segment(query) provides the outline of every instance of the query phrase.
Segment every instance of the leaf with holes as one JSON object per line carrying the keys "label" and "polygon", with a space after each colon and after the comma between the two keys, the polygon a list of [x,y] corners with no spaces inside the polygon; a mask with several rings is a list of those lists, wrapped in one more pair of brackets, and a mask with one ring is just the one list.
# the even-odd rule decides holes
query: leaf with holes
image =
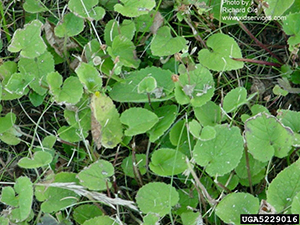
{"label": "leaf with holes", "polygon": [[196,163],[204,167],[207,173],[212,176],[220,176],[224,175],[232,170],[237,166],[241,159],[244,147],[244,142],[240,132],[239,128],[235,127],[228,127],[228,125],[216,125],[214,128],[216,134],[215,138],[206,141],[198,140],[194,148],[193,152],[193,156]]}
{"label": "leaf with holes", "polygon": [[114,6],[114,10],[126,17],[136,17],[141,15],[148,14],[155,6],[156,5],[155,0],[122,0],[120,1],[124,4],[117,4]]}
{"label": "leaf with holes", "polygon": [[260,161],[265,162],[269,160],[274,156],[281,158],[287,156],[291,148],[294,139],[293,135],[293,131],[289,128],[282,125],[274,116],[268,115],[264,113],[260,113],[255,116],[248,119],[245,123],[245,131],[244,135],[246,140],[249,152],[253,155],[254,158]]}
{"label": "leaf with holes", "polygon": [[46,45],[43,40],[41,36],[40,36],[42,24],[39,20],[35,20],[25,25],[24,29],[19,29],[14,33],[11,44],[7,47],[10,52],[19,52],[20,50],[20,55],[26,58],[34,58],[42,54],[46,51]]}
{"label": "leaf with holes", "polygon": [[166,26],[159,28],[157,32],[154,36],[153,40],[150,47],[152,54],[156,56],[167,56],[172,55],[180,51],[184,48],[186,47],[186,41],[183,37],[177,36],[179,37],[172,37],[170,32],[170,28]]}
{"label": "leaf with holes", "polygon": [[200,50],[198,54],[198,58],[200,63],[204,66],[212,70],[217,71],[227,71],[239,69],[243,68],[244,63],[239,61],[235,61],[235,60],[231,58],[242,58],[241,50],[238,45],[233,38],[227,35],[220,33],[213,35],[209,37],[206,43],[208,47],[212,49],[212,51],[205,49]]}

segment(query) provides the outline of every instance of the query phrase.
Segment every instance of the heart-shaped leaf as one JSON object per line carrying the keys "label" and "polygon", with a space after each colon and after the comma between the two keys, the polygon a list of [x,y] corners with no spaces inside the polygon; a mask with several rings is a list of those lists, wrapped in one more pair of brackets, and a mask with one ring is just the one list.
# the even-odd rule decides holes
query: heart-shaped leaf
{"label": "heart-shaped leaf", "polygon": [[45,166],[52,162],[52,156],[50,153],[43,151],[38,151],[34,153],[33,158],[34,159],[31,159],[27,157],[23,157],[18,163],[19,166],[25,168],[36,168]]}

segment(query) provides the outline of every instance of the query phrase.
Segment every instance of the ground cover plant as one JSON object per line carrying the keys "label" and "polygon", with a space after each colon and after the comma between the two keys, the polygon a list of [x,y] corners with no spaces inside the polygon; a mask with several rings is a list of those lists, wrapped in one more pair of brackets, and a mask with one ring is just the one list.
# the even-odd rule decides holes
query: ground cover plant
{"label": "ground cover plant", "polygon": [[[1,27],[0,60],[0,179],[1,185],[0,208],[0,224],[183,224],[240,224],[240,214],[300,214],[300,164],[299,157],[300,135],[299,88],[300,5],[298,0],[250,0],[236,1],[204,0],[87,0],[51,1],[35,0],[13,1],[0,1]],[[287,223],[294,223],[292,216]]]}

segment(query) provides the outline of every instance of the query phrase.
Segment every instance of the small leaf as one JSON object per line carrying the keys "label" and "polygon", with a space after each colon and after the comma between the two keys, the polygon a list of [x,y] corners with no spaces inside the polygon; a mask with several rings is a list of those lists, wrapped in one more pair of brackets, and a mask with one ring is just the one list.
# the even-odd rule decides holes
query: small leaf
{"label": "small leaf", "polygon": [[121,2],[125,5],[120,4],[116,4],[114,7],[114,10],[118,12],[124,16],[129,17],[136,17],[144,14],[148,14],[155,6],[156,4],[154,0],[121,0]]}
{"label": "small leaf", "polygon": [[[282,21],[283,23],[282,27],[284,31],[287,35],[290,35],[289,40],[288,38],[289,49],[291,52],[298,47],[297,46],[300,42],[300,13],[295,13],[293,14],[287,15],[285,20]],[[291,6],[290,10],[292,8]],[[295,2],[296,4],[296,1]]]}
{"label": "small leaf", "polygon": [[150,47],[152,54],[156,56],[167,56],[172,55],[180,51],[184,48],[186,47],[186,40],[182,37],[179,36],[174,38],[172,37],[170,32],[170,28],[166,26],[159,28],[157,32],[154,36],[153,40]]}
{"label": "small leaf", "polygon": [[208,125],[211,126],[215,126],[215,125],[220,123],[222,118],[222,113],[220,107],[213,102],[212,101],[208,101],[206,104],[200,107],[194,107],[194,112],[197,119],[203,127]]}
{"label": "small leaf", "polygon": [[122,113],[120,118],[121,122],[122,123],[128,126],[128,130],[125,130],[125,135],[130,136],[131,136],[144,133],[152,128],[159,120],[157,116],[155,114],[148,110],[143,108],[131,108],[129,109],[128,109]]}
{"label": "small leaf", "polygon": [[19,29],[14,33],[11,44],[7,47],[10,52],[17,52],[21,51],[20,55],[26,58],[34,58],[42,54],[46,51],[46,45],[40,35],[42,24],[39,20],[35,20],[25,25],[24,29]]}
{"label": "small leaf", "polygon": [[169,213],[171,209],[172,206],[176,205],[179,200],[179,196],[175,188],[170,185],[168,185],[164,183],[157,182],[153,182],[145,185],[141,188],[139,189],[136,197],[136,201],[138,205],[138,206],[143,213],[156,213],[161,216],[163,216]]}
{"label": "small leaf", "polygon": [[[122,162],[121,166],[125,174],[130,177],[135,178],[133,164],[133,160],[132,155],[127,156]],[[136,163],[135,161],[136,166],[142,176],[143,175],[146,173],[146,155],[144,154],[137,154],[135,155],[136,159]]]}
{"label": "small leaf", "polygon": [[209,126],[205,126],[205,128],[204,126],[201,132],[201,134],[199,138],[200,140],[205,141],[213,139],[216,137],[216,129],[215,131],[214,127]]}
{"label": "small leaf", "polygon": [[77,35],[83,31],[84,27],[84,21],[83,19],[76,16],[72,13],[69,13],[64,15],[63,22],[57,25],[54,30],[57,37],[62,37],[60,38],[67,37],[72,37]]}
{"label": "small leaf", "polygon": [[188,168],[185,162],[185,155],[180,152],[177,150],[166,148],[161,148],[163,149],[155,150],[151,158],[151,162],[149,165],[151,170],[155,173],[161,176],[171,176],[176,175],[181,173]]}
{"label": "small leaf", "polygon": [[[98,148],[100,142],[104,147],[109,148],[113,148],[122,141],[123,132],[122,125],[119,116],[119,114],[114,104],[111,99],[107,96],[98,92],[97,92],[92,96],[90,105],[92,113],[92,129],[93,137],[98,144]],[[94,121],[93,116],[95,119]]]}
{"label": "small leaf", "polygon": [[200,134],[202,129],[202,127],[197,121],[193,119],[193,120],[189,122],[188,127],[189,127],[189,131],[194,137],[198,139],[200,138]]}
{"label": "small leaf", "polygon": [[254,158],[260,161],[265,162],[269,160],[274,156],[281,158],[286,157],[290,150],[293,142],[293,133],[291,129],[283,126],[276,118],[270,115],[264,113],[260,113],[255,116],[248,119],[245,123],[245,133],[244,133],[246,140],[249,152],[253,155]]}
{"label": "small leaf", "polygon": [[95,217],[91,219],[86,220],[82,225],[114,225],[118,224],[114,219],[108,216],[98,216],[96,217]]}
{"label": "small leaf", "polygon": [[239,224],[241,223],[240,219],[240,215],[243,214],[257,214],[259,210],[259,202],[258,198],[257,198],[252,195],[248,193],[244,193],[240,192],[241,193],[233,193],[229,194],[220,201],[216,208],[216,215],[222,219],[225,223],[235,224]]}
{"label": "small leaf", "polygon": [[155,77],[154,79],[151,75],[150,77],[145,77],[138,85],[138,91],[139,95],[141,93],[149,93],[153,91],[155,91],[153,90],[157,87],[157,83],[155,79]]}
{"label": "small leaf", "polygon": [[78,173],[77,177],[80,181],[81,184],[91,190],[106,190],[108,184],[108,187],[111,187],[111,183],[109,181],[109,177],[113,175],[114,173],[114,168],[112,164],[107,161],[103,160],[98,160],[98,161],[85,168],[80,172]]}
{"label": "small leaf", "polygon": [[98,0],[71,0],[68,2],[68,6],[71,12],[75,13],[74,14],[83,18],[87,18],[89,20],[99,20],[103,18],[105,14],[105,10],[101,7],[95,6],[98,4]]}
{"label": "small leaf", "polygon": [[237,166],[240,161],[244,147],[244,142],[239,129],[236,127],[229,127],[225,125],[216,125],[214,128],[216,132],[216,137],[207,141],[198,140],[194,148],[193,153],[194,158],[196,163],[204,167],[206,171],[209,175],[214,176],[218,175],[220,176],[224,175],[232,170]]}
{"label": "small leaf", "polygon": [[275,95],[282,96],[286,96],[289,92],[283,89],[278,85],[276,84],[273,88],[272,90]]}
{"label": "small leaf", "polygon": [[47,11],[47,10],[42,4],[41,5],[39,0],[26,0],[26,1],[23,6],[23,7],[26,12],[33,13],[37,13]]}
{"label": "small leaf", "polygon": [[198,212],[186,212],[181,214],[181,218],[183,223],[183,225],[192,225],[203,224],[203,222],[201,214]]}
{"label": "small leaf", "polygon": [[271,18],[269,19],[272,20],[275,18],[273,17],[278,17],[282,15],[286,10],[290,8],[290,7],[294,2],[296,0],[269,0],[267,1],[268,7],[264,7],[264,11],[266,16]]}
{"label": "small leaf", "polygon": [[227,71],[239,69],[245,66],[243,62],[233,60],[232,58],[242,58],[241,50],[238,45],[233,38],[229,36],[224,34],[218,33],[213,35],[209,37],[206,43],[208,47],[212,48],[212,52],[207,49],[203,49],[198,53],[198,57],[201,64],[206,67],[212,70],[217,71]]}
{"label": "small leaf", "polygon": [[78,205],[80,206],[76,207],[73,213],[73,215],[74,219],[77,223],[82,224],[86,221],[92,218],[103,215],[103,212],[95,205],[88,204],[84,204],[82,205]]}
{"label": "small leaf", "polygon": [[14,113],[11,112],[7,113],[4,117],[0,117],[0,134],[5,132],[9,130],[15,123],[16,119],[16,115]]}
{"label": "small leaf", "polygon": [[96,68],[86,63],[82,62],[81,62],[79,66],[77,67],[75,71],[80,81],[83,85],[85,89],[91,93],[92,93],[101,89],[102,85],[102,78],[101,78],[99,73]]}
{"label": "small leaf", "polygon": [[300,160],[297,160],[296,162],[292,164],[288,167],[281,171],[272,181],[269,186],[267,193],[267,202],[271,204],[276,210],[277,212],[281,212],[285,209],[289,208],[291,206],[292,202],[295,197],[300,191],[300,182],[299,184],[300,176]]}
{"label": "small leaf", "polygon": [[286,110],[280,109],[282,110],[278,110],[277,115],[277,116],[283,124],[283,125],[287,126],[293,130],[294,132],[299,133],[300,133],[300,112],[290,110]]}
{"label": "small leaf", "polygon": [[18,166],[25,168],[36,168],[45,166],[52,162],[52,156],[50,153],[43,151],[37,151],[39,152],[35,152],[34,156],[33,154],[33,159],[27,158],[29,157],[24,157],[18,162]]}
{"label": "small leaf", "polygon": [[232,90],[228,93],[226,95],[223,102],[223,107],[224,109],[227,113],[235,111],[237,108],[246,103],[247,92],[245,88],[241,87],[238,87]]}

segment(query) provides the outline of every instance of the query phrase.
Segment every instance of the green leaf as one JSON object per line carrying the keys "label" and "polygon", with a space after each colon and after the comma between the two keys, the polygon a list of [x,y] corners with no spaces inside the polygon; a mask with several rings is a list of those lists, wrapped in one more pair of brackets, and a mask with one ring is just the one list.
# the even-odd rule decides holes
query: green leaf
{"label": "green leaf", "polygon": [[102,85],[102,78],[101,78],[99,73],[96,68],[86,63],[82,62],[81,62],[79,66],[77,67],[75,71],[80,81],[83,85],[85,89],[91,93],[92,93],[101,89]]}
{"label": "green leaf", "polygon": [[274,178],[269,186],[267,193],[267,202],[273,206],[276,210],[279,214],[280,213],[284,210],[290,207],[294,198],[299,192],[300,194],[300,182],[299,184],[300,176],[300,160],[297,160],[297,161],[288,167],[283,170]]}
{"label": "green leaf", "polygon": [[194,120],[190,121],[188,125],[189,131],[194,137],[198,139],[200,138],[200,134],[202,129],[202,127],[197,121],[193,119]]}
{"label": "green leaf", "polygon": [[205,128],[204,126],[201,132],[201,134],[199,138],[200,140],[205,141],[213,139],[216,137],[216,132],[214,128],[214,127],[209,126],[205,126]]}
{"label": "green leaf", "polygon": [[244,193],[240,192],[241,193],[233,193],[229,194],[220,201],[216,208],[216,215],[222,219],[225,223],[236,224],[240,224],[240,214],[257,214],[259,210],[259,199],[255,197],[248,193]]}
{"label": "green leaf", "polygon": [[299,133],[300,133],[300,112],[298,112],[290,110],[286,110],[280,109],[282,110],[278,110],[277,114],[277,118],[281,121],[284,126],[287,126],[293,130],[294,132]]}
{"label": "green leaf", "polygon": [[191,210],[188,208],[193,208],[197,207],[198,203],[197,195],[198,195],[196,190],[188,189],[178,189],[177,191],[179,194],[179,203],[178,201],[179,208],[176,207],[176,209],[174,212],[175,214],[180,215],[183,213],[188,212]]}
{"label": "green leaf", "polygon": [[136,201],[138,205],[138,206],[143,213],[156,213],[161,216],[163,216],[169,213],[171,209],[171,207],[177,204],[179,200],[179,196],[175,188],[170,185],[165,184],[165,183],[156,182],[152,182],[145,185],[137,191]]}
{"label": "green leaf", "polygon": [[164,105],[166,106],[159,107],[153,111],[158,116],[159,120],[148,132],[149,134],[149,138],[150,142],[154,142],[165,133],[166,130],[172,125],[176,118],[177,114],[177,106],[175,105]]}
{"label": "green leaf", "polygon": [[291,207],[291,212],[294,214],[298,213],[299,211],[300,213],[300,190],[295,197],[294,196],[293,201]]}
{"label": "green leaf", "polygon": [[54,60],[52,55],[50,52],[46,51],[46,52],[39,56],[33,59],[21,58],[18,64],[20,72],[24,77],[23,79],[28,82],[29,82],[29,86],[36,92],[40,95],[44,95],[47,91],[47,87],[48,85],[46,79],[46,75],[50,73],[50,72],[54,72]]}
{"label": "green leaf", "polygon": [[139,94],[144,93],[149,93],[153,91],[157,87],[157,83],[155,79],[151,76],[147,77],[145,77],[138,85],[138,92]]}
{"label": "green leaf", "polygon": [[173,38],[171,34],[170,29],[168,26],[164,26],[160,28],[159,28],[157,32],[154,36],[153,40],[150,47],[152,54],[156,56],[167,56],[172,55],[180,51],[184,48],[186,47],[186,42],[185,38],[179,36],[174,38]]}
{"label": "green leaf", "polygon": [[198,212],[184,212],[186,213],[182,213],[181,216],[182,221],[183,225],[192,225],[203,224],[203,222],[201,214]]}
{"label": "green leaf", "polygon": [[152,213],[148,213],[147,215],[143,217],[143,225],[148,225],[159,224],[160,216],[156,214]]}
{"label": "green leaf", "polygon": [[139,83],[147,76],[151,76],[157,81],[157,86],[156,90],[160,91],[160,95],[156,93],[151,94],[150,98],[151,102],[163,101],[172,97],[172,92],[174,88],[174,84],[171,79],[172,74],[170,71],[155,67],[148,67],[144,69],[132,72],[127,76],[123,82],[117,82],[113,87],[110,93],[110,97],[114,100],[120,102],[149,102],[147,93],[141,93],[143,94],[138,93],[137,88]]}
{"label": "green leaf", "polygon": [[[41,206],[41,210],[46,213],[56,212],[64,209],[74,205],[79,199],[79,195],[78,195],[74,192],[73,191],[58,187],[44,187],[40,186],[42,187],[36,187],[35,192],[36,198],[38,194],[40,201],[44,201]],[[65,183],[74,182],[78,185],[79,180],[75,178],[76,174],[72,173],[63,172],[56,174],[53,183]]]}
{"label": "green leaf", "polygon": [[34,58],[42,54],[46,51],[46,45],[40,35],[42,24],[39,20],[35,20],[25,25],[24,29],[19,29],[14,33],[11,44],[7,47],[10,52],[17,52],[21,51],[20,55],[26,58]]}
{"label": "green leaf", "polygon": [[34,91],[33,91],[29,93],[29,98],[31,103],[34,107],[38,107],[39,106],[44,102],[46,95],[40,95]]}
{"label": "green leaf", "polygon": [[91,103],[91,109],[94,117],[101,127],[99,131],[101,133],[100,141],[103,146],[107,148],[113,148],[122,141],[123,132],[122,125],[119,116],[119,114],[114,104],[111,99],[107,96],[98,92],[97,92],[92,96]]}
{"label": "green leaf", "polygon": [[84,138],[88,136],[88,133],[86,132],[83,133],[83,136],[81,136],[81,132],[84,130],[81,130],[78,128],[71,126],[63,126],[59,128],[57,132],[61,139],[72,143],[80,141]]}
{"label": "green leaf", "polygon": [[288,91],[283,89],[278,85],[276,84],[273,88],[272,90],[275,95],[282,96],[286,96],[289,92]]}
{"label": "green leaf", "polygon": [[124,16],[129,17],[136,17],[144,14],[148,14],[155,6],[156,5],[155,0],[122,0],[120,1],[124,4],[117,4],[114,6],[114,10],[117,12],[118,12]]}
{"label": "green leaf", "polygon": [[19,166],[25,168],[36,168],[45,166],[52,162],[52,156],[50,153],[43,151],[37,151],[39,152],[35,152],[32,159],[31,159],[27,157],[23,157],[23,158],[19,160],[18,165]]}
{"label": "green leaf", "polygon": [[215,126],[215,125],[220,123],[222,119],[222,112],[219,106],[214,103],[215,102],[209,101],[207,103],[200,107],[194,107],[194,113],[197,119],[203,127],[204,126]]}
{"label": "green leaf", "polygon": [[244,133],[249,151],[253,156],[257,160],[264,162],[268,161],[274,156],[281,158],[287,156],[291,148],[293,141],[293,134],[292,130],[288,128],[283,126],[276,118],[270,115],[264,113],[260,113],[255,116],[248,119],[245,123],[245,133]]}
{"label": "green leaf", "polygon": [[175,98],[177,102],[181,105],[191,103],[193,107],[199,107],[203,105],[211,99],[214,93],[215,88],[214,87],[214,81],[211,73],[205,68],[199,64],[195,66],[195,70],[180,75],[179,82],[174,83],[176,86],[175,91]]}
{"label": "green leaf", "polygon": [[140,63],[140,59],[137,58],[136,54],[135,45],[128,38],[124,36],[118,35],[113,39],[112,46],[107,48],[107,50],[110,56],[111,56],[115,61],[117,57],[119,61],[125,66],[134,68],[138,68],[138,67]]}
{"label": "green leaf", "polygon": [[244,147],[244,142],[239,129],[240,128],[234,127],[229,128],[227,125],[216,125],[214,128],[216,132],[216,138],[206,141],[198,140],[194,148],[193,152],[193,156],[196,163],[204,167],[205,167],[207,173],[212,176],[221,176],[228,173],[236,167],[240,161]]}
{"label": "green leaf", "polygon": [[[133,161],[132,155],[127,156],[122,162],[121,166],[125,174],[130,177],[135,178],[134,172]],[[146,173],[146,155],[144,154],[137,154],[135,155],[136,159],[136,163],[135,161],[136,166],[142,176],[143,175]]]}
{"label": "green leaf", "polygon": [[283,20],[283,24],[282,27],[284,31],[286,34],[292,36],[288,38],[289,49],[292,52],[295,47],[296,50],[298,44],[300,43],[300,13],[297,13],[293,14],[287,15],[285,20]]}
{"label": "green leaf", "polygon": [[159,120],[156,114],[146,109],[142,108],[137,108],[133,107],[133,108],[128,109],[122,113],[120,119],[121,123],[122,123],[128,126],[128,127],[125,131],[125,135],[129,136],[133,136],[135,135],[144,133],[152,128]]}
{"label": "green leaf", "polygon": [[83,31],[84,27],[84,21],[83,19],[76,16],[72,13],[69,13],[64,15],[63,22],[56,26],[54,30],[56,36],[59,37],[63,38],[64,37],[71,37],[75,36],[79,34]]}
{"label": "green leaf", "polygon": [[226,94],[226,95],[223,102],[223,106],[224,110],[228,113],[235,111],[237,108],[244,104],[246,104],[247,91],[245,88],[241,87],[237,87]]}
{"label": "green leaf", "polygon": [[16,119],[16,115],[14,113],[11,112],[7,113],[4,117],[0,117],[0,134],[5,132],[9,130],[15,123]]}
{"label": "green leaf", "polygon": [[73,215],[74,219],[77,223],[82,224],[86,221],[95,217],[103,215],[103,212],[97,207],[99,206],[88,204],[84,204],[82,205],[78,205],[80,206],[76,207],[73,213]]}
{"label": "green leaf", "polygon": [[47,75],[47,81],[50,87],[50,91],[53,96],[55,101],[59,103],[65,103],[74,104],[78,103],[82,96],[83,92],[82,85],[77,77],[73,77],[71,76],[66,79],[63,84],[62,77],[58,72],[53,72]]}
{"label": "green leaf", "polygon": [[118,224],[114,219],[108,216],[98,216],[96,217],[95,217],[91,219],[85,221],[82,225],[114,225]]}
{"label": "green leaf", "polygon": [[171,176],[176,175],[182,173],[186,168],[187,170],[187,166],[185,162],[185,155],[177,150],[166,148],[161,148],[163,149],[155,150],[151,158],[151,162],[149,165],[151,170],[155,173],[161,176]]}
{"label": "green leaf", "polygon": [[[11,216],[12,220],[15,220],[20,222],[23,221],[28,218],[31,211],[32,204],[33,198],[33,191],[32,184],[29,178],[27,177],[19,177],[16,181],[15,185],[14,186],[14,190],[10,187],[4,187],[2,190],[1,201],[9,205],[14,206],[14,209],[12,209]],[[14,195],[19,194],[16,196]]]}
{"label": "green leaf", "polygon": [[71,0],[68,2],[68,6],[71,12],[72,12],[77,16],[84,18],[86,18],[89,20],[99,20],[103,18],[105,14],[105,10],[101,7],[95,6],[98,4],[98,0]]}
{"label": "green leaf", "polygon": [[20,143],[20,139],[17,137],[22,135],[21,134],[17,132],[15,128],[13,127],[11,127],[11,128],[0,135],[0,140],[4,142],[9,145],[16,145]]}
{"label": "green leaf", "polygon": [[[251,185],[255,185],[261,183],[261,181],[265,178],[266,174],[266,168],[263,168],[260,172],[255,175],[251,175]],[[249,180],[248,176],[247,178],[239,178],[239,181],[241,185],[248,187],[250,186]]]}
{"label": "green leaf", "polygon": [[98,160],[98,161],[86,167],[80,172],[78,173],[77,177],[80,181],[81,184],[91,190],[106,190],[108,185],[109,189],[111,186],[111,182],[109,182],[109,177],[111,177],[114,173],[114,169],[113,165],[109,162],[104,160]]}
{"label": "green leaf", "polygon": [[28,92],[28,88],[27,88],[31,81],[33,81],[33,77],[29,76],[27,76],[27,77],[20,73],[14,73],[10,78],[7,83],[4,87],[6,91],[12,94],[23,95]]}
{"label": "green leaf", "polygon": [[24,10],[27,12],[32,13],[36,13],[48,11],[47,10],[41,3],[40,0],[26,0],[26,1],[23,5]]}
{"label": "green leaf", "polygon": [[232,58],[242,58],[241,50],[238,45],[233,38],[229,36],[224,34],[218,33],[213,35],[209,37],[206,43],[208,47],[212,49],[212,51],[205,49],[200,50],[198,54],[198,58],[201,64],[206,67],[212,70],[217,71],[228,71],[243,68],[244,64],[243,62],[233,60]]}
{"label": "green leaf", "polygon": [[266,16],[271,18],[269,19],[271,20],[275,19],[273,18],[276,17],[281,16],[286,10],[290,8],[291,4],[292,6],[295,0],[268,0],[268,7],[264,7],[264,11]]}

